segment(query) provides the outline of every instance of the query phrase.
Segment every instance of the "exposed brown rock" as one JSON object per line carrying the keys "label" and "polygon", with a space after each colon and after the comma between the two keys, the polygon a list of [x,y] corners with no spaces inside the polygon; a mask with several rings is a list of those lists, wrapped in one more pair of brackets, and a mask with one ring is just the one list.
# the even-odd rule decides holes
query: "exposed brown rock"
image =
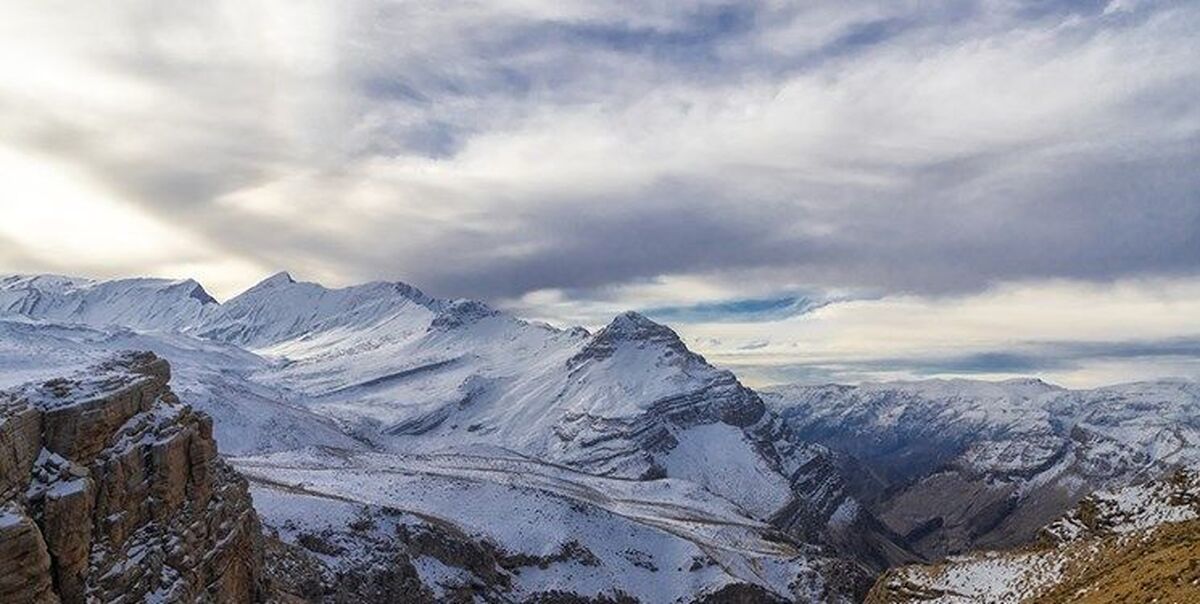
{"label": "exposed brown rock", "polygon": [[4,393],[0,393],[0,501],[7,501],[24,491],[32,467],[41,447],[42,415],[39,411],[21,400],[15,400]]}
{"label": "exposed brown rock", "polygon": [[171,374],[167,362],[149,353],[130,353],[71,377],[28,386],[0,395],[0,531],[0,602],[138,602],[153,598],[174,602],[249,602],[263,599],[261,531],[244,480],[217,456],[210,419],[180,402],[167,386]]}
{"label": "exposed brown rock", "polygon": [[759,586],[744,584],[731,584],[711,594],[707,595],[696,601],[697,604],[781,604],[785,602]]}
{"label": "exposed brown rock", "polygon": [[0,602],[57,603],[59,599],[52,590],[50,575],[50,558],[44,541],[35,523],[26,513],[24,508],[16,504],[9,504],[0,509]]}
{"label": "exposed brown rock", "polygon": [[44,495],[42,503],[42,531],[53,562],[53,578],[61,598],[69,603],[84,600],[86,589],[85,583],[89,565],[88,556],[92,540],[92,515],[95,491],[94,483],[87,477],[81,477],[74,480],[62,481]]}

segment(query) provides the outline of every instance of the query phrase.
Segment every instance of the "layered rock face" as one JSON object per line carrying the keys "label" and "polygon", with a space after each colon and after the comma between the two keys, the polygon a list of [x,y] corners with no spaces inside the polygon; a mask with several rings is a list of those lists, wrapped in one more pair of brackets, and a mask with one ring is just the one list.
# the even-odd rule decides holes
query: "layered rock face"
{"label": "layered rock face", "polygon": [[261,598],[262,543],[260,526],[243,479],[217,457],[211,419],[182,404],[168,387],[170,365],[150,353],[128,353],[72,377],[23,387],[0,395],[0,602],[250,602]]}

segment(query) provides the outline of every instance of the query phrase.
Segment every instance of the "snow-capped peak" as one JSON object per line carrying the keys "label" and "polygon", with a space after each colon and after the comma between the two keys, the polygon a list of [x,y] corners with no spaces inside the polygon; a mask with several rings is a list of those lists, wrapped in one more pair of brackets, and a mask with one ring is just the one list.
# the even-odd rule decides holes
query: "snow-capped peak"
{"label": "snow-capped peak", "polygon": [[88,279],[52,274],[26,275],[17,274],[0,277],[0,290],[10,291],[15,290],[38,290],[57,293],[63,293],[94,282]]}
{"label": "snow-capped peak", "polygon": [[501,314],[481,301],[466,299],[458,299],[452,301],[439,304],[439,312],[430,325],[430,329],[448,329],[458,327],[489,317]]}
{"label": "snow-capped peak", "polygon": [[284,291],[303,291],[310,295],[347,295],[352,296],[364,302],[371,298],[404,298],[426,306],[436,305],[439,301],[429,296],[414,286],[401,282],[375,281],[339,288],[331,288],[315,282],[297,281],[288,271],[280,271],[264,279],[228,301],[226,305],[237,305],[238,301],[268,295],[277,295]]}
{"label": "snow-capped peak", "polygon": [[571,367],[575,367],[588,360],[597,361],[612,357],[617,350],[627,346],[652,350],[662,355],[672,357],[678,362],[693,361],[697,364],[705,364],[704,359],[699,355],[690,351],[676,333],[667,326],[657,323],[634,311],[627,311],[617,316],[606,326],[594,334],[586,346],[567,363]]}
{"label": "snow-capped peak", "polygon": [[406,284],[380,281],[340,288],[328,288],[316,283],[297,281],[284,271],[270,277],[228,301],[195,330],[201,335],[226,342],[257,347],[270,346],[289,339],[335,329],[360,331],[376,327],[408,309],[426,317],[440,310],[443,303]]}
{"label": "snow-capped peak", "polygon": [[247,291],[277,287],[296,283],[295,279],[287,271],[280,271],[268,277],[252,287]]}
{"label": "snow-capped peak", "polygon": [[608,347],[623,342],[650,343],[657,343],[678,352],[686,351],[686,347],[676,332],[665,325],[653,321],[643,315],[633,311],[627,311],[614,318],[609,324],[594,335],[593,340]]}
{"label": "snow-capped peak", "polygon": [[141,330],[182,330],[201,321],[219,305],[194,279],[176,280],[152,278],[138,278],[103,281],[48,275],[0,277],[0,315],[24,317],[29,319],[100,326],[118,325]]}
{"label": "snow-capped peak", "polygon": [[669,334],[675,337],[675,332],[664,325],[655,322],[635,311],[627,311],[615,317],[602,331],[611,338],[630,340]]}
{"label": "snow-capped peak", "polygon": [[187,279],[178,283],[178,287],[186,290],[189,297],[198,301],[202,304],[219,304],[217,300],[210,295],[203,287],[200,283],[192,279]]}

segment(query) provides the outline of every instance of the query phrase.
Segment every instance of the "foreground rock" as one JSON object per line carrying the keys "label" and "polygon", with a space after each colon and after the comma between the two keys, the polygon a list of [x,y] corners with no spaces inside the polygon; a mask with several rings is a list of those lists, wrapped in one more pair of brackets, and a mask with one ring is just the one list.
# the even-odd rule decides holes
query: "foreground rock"
{"label": "foreground rock", "polygon": [[244,480],[217,456],[211,419],[182,404],[167,386],[171,371],[166,361],[148,353],[128,353],[73,376],[0,393],[0,602],[248,602],[263,599],[261,531]]}

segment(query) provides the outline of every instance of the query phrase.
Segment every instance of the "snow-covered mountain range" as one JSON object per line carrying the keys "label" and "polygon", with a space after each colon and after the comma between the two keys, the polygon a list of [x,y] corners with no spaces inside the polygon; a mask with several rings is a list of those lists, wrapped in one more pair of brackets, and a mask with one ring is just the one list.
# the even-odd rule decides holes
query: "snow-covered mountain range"
{"label": "snow-covered mountain range", "polygon": [[[434,601],[472,585],[486,585],[492,601],[545,601],[549,594],[596,599],[666,602],[742,597],[747,601],[848,601],[865,595],[875,575],[889,568],[977,548],[1023,544],[1093,491],[1137,484],[1200,459],[1200,385],[1167,381],[1074,392],[1031,379],[992,383],[960,380],[839,386],[786,386],[758,394],[687,348],[675,332],[636,313],[623,313],[596,333],[523,321],[477,301],[436,299],[407,284],[378,282],[333,290],[279,273],[221,304],[191,280],[134,279],[99,281],[53,276],[0,276],[0,388],[64,374],[125,349],[151,350],[172,363],[179,396],[213,417],[221,451],[250,479],[256,507],[290,559],[329,581],[374,567],[397,535],[436,534],[438,546],[411,564],[422,588]],[[491,561],[486,564],[449,564],[448,546]]]}
{"label": "snow-covered mountain range", "polygon": [[[580,582],[573,573],[548,574],[527,591],[576,590],[587,598],[622,593],[650,602],[661,596],[629,582],[631,557],[664,572],[682,572],[672,599],[695,598],[730,585],[750,585],[784,599],[849,597],[866,589],[873,574],[895,563],[915,560],[890,531],[853,498],[827,449],[795,438],[755,393],[687,348],[674,332],[635,313],[624,313],[596,333],[528,323],[474,301],[435,299],[406,284],[374,283],[339,289],[298,282],[281,272],[220,305],[193,282],[143,279],[100,282],[47,276],[0,279],[0,361],[6,383],[36,379],[89,363],[120,348],[150,349],[173,362],[180,395],[214,417],[216,439],[238,467],[273,493],[259,498],[263,503],[325,497],[436,515],[475,536],[532,556],[552,555],[572,531],[551,525],[542,541],[509,529],[488,531],[498,519],[531,525],[548,511],[546,499],[566,501],[560,521],[570,526],[588,523],[571,515],[602,513],[623,530],[640,534],[611,557],[605,535],[579,531],[579,543],[599,558],[601,578]],[[482,509],[444,513],[449,500],[475,501]],[[679,557],[713,560],[710,570],[694,570]],[[267,522],[278,514],[259,506]]]}

